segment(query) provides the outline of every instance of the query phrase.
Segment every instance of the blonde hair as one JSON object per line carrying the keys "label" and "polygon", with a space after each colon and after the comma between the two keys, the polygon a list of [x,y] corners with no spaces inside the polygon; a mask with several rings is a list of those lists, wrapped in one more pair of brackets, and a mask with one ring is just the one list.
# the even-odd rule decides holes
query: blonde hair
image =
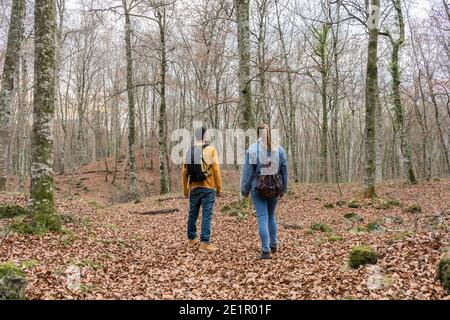
{"label": "blonde hair", "polygon": [[257,130],[257,137],[258,139],[261,138],[261,137],[263,130],[266,130],[266,141],[263,141],[265,144],[268,150],[272,150],[272,138],[271,131],[270,127],[266,124],[262,123],[263,124],[258,125]]}

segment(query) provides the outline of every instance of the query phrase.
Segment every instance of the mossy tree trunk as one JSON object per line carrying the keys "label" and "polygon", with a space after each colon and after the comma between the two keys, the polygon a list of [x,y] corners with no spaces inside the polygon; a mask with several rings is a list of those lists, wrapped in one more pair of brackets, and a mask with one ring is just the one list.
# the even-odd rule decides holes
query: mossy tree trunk
{"label": "mossy tree trunk", "polygon": [[396,126],[399,133],[401,158],[402,167],[404,175],[410,183],[416,183],[417,181],[415,171],[413,165],[411,151],[409,143],[405,121],[404,109],[402,104],[400,92],[401,77],[400,72],[400,58],[399,56],[400,50],[403,46],[405,41],[405,28],[401,4],[401,0],[392,0],[396,14],[396,20],[400,33],[398,39],[394,40],[390,33],[388,34],[392,47],[391,65],[392,87]]}
{"label": "mossy tree trunk", "polygon": [[136,146],[135,131],[135,102],[133,78],[133,66],[132,49],[131,38],[132,32],[129,11],[126,0],[122,0],[125,18],[125,38],[126,50],[127,72],[127,85],[128,107],[128,145],[130,178],[129,183],[129,190],[130,194],[136,194],[137,190],[136,156],[135,155]]}
{"label": "mossy tree trunk", "polygon": [[166,83],[167,63],[166,40],[166,11],[165,7],[156,10],[156,14],[158,22],[160,38],[160,66],[161,70],[160,81],[160,97],[159,120],[158,124],[159,126],[159,149],[160,171],[160,194],[166,194],[170,192],[169,176],[168,171],[169,167],[168,158],[167,135],[166,99]]}
{"label": "mossy tree trunk", "polygon": [[12,5],[6,52],[1,80],[0,99],[0,191],[2,191],[6,188],[7,166],[7,158],[9,141],[10,127],[10,120],[11,108],[15,86],[14,79],[19,62],[20,52],[24,32],[25,0],[13,0]]}
{"label": "mossy tree trunk", "polygon": [[33,126],[31,153],[32,157],[31,166],[30,204],[33,217],[33,226],[36,232],[58,231],[61,227],[60,217],[56,213],[54,202],[53,157],[54,129],[53,125],[55,104],[55,61],[56,17],[55,0],[36,0],[35,7],[35,52],[34,75],[35,82],[34,89]]}
{"label": "mossy tree trunk", "polygon": [[236,5],[237,23],[238,50],[239,52],[239,108],[241,116],[240,119],[240,123],[241,129],[248,129],[255,126],[255,121],[252,106],[252,95],[250,73],[250,37],[249,14],[249,8],[250,0],[235,0]]}
{"label": "mossy tree trunk", "polygon": [[[364,138],[365,146],[365,159],[364,182],[364,193],[365,197],[372,198],[376,196],[375,186],[376,174],[376,111],[378,100],[378,54],[378,45],[379,29],[376,21],[372,21],[372,25],[369,29],[368,57],[367,62],[366,85],[366,93],[365,134]],[[371,0],[371,18],[376,19],[374,12],[380,7],[380,0]]]}
{"label": "mossy tree trunk", "polygon": [[340,81],[339,58],[339,48],[338,48],[340,29],[340,7],[341,3],[338,1],[336,5],[336,13],[337,15],[335,24],[335,28],[331,28],[333,43],[332,41],[333,53],[334,74],[333,78],[332,109],[333,110],[332,117],[332,126],[331,130],[332,134],[332,138],[334,163],[334,171],[335,181],[339,183],[342,177],[341,170],[340,152],[339,145],[339,127],[338,123],[339,111],[339,91]]}
{"label": "mossy tree trunk", "polygon": [[376,117],[375,115],[376,121],[376,160],[375,169],[376,183],[381,183],[383,180],[383,149],[384,144],[383,135],[383,120],[382,109],[379,92],[378,92],[377,96],[376,113]]}

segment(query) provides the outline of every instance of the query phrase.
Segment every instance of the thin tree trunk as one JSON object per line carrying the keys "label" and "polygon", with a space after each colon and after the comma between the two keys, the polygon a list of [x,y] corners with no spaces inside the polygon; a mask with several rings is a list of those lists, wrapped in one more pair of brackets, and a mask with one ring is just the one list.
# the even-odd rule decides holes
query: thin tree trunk
{"label": "thin tree trunk", "polygon": [[15,86],[14,79],[19,62],[20,52],[24,30],[25,2],[24,0],[13,0],[12,5],[5,60],[4,63],[2,77],[2,83],[0,91],[0,191],[3,191],[6,187],[6,180],[8,168],[7,159],[9,144],[11,108]]}
{"label": "thin tree trunk", "polygon": [[278,0],[275,3],[276,7],[277,17],[277,27],[279,35],[283,57],[284,65],[286,72],[287,76],[288,92],[289,116],[289,131],[288,140],[292,163],[293,163],[293,170],[295,184],[299,182],[298,163],[298,152],[296,132],[296,106],[294,102],[293,89],[293,81],[288,58],[288,51],[286,45],[285,39],[281,27],[281,19],[278,6]]}
{"label": "thin tree trunk", "polygon": [[383,180],[383,147],[384,143],[383,138],[383,125],[382,108],[380,99],[379,92],[377,93],[376,114],[376,167],[375,169],[376,183],[381,183]]}
{"label": "thin tree trunk", "polygon": [[169,167],[167,161],[168,157],[167,142],[167,130],[166,107],[166,76],[167,68],[166,45],[166,29],[165,31],[166,23],[166,18],[165,7],[160,10],[157,10],[157,15],[160,34],[161,57],[160,66],[161,70],[160,93],[159,125],[159,144],[160,148],[159,152],[160,168],[160,195],[167,194],[169,190],[168,171]]}
{"label": "thin tree trunk", "polygon": [[339,146],[339,136],[338,132],[339,128],[338,124],[339,108],[339,87],[340,83],[339,62],[339,54],[338,49],[340,26],[340,3],[338,0],[337,5],[337,15],[336,30],[332,29],[333,39],[333,60],[334,64],[333,93],[333,108],[332,131],[332,139],[334,155],[334,171],[335,181],[339,183],[342,177],[341,171],[341,167]]}
{"label": "thin tree trunk", "polygon": [[137,194],[137,184],[136,161],[135,151],[136,147],[135,136],[135,99],[134,95],[133,72],[133,62],[132,53],[131,36],[132,32],[129,11],[126,0],[122,0],[123,7],[125,14],[125,39],[126,49],[127,71],[127,83],[128,105],[128,158],[130,171],[129,190],[131,194]]}
{"label": "thin tree trunk", "polygon": [[249,15],[249,6],[250,0],[235,0],[236,4],[237,22],[238,45],[239,55],[239,110],[241,115],[240,120],[241,129],[248,129],[255,126],[255,121],[252,108],[252,96],[250,76],[250,38]]}

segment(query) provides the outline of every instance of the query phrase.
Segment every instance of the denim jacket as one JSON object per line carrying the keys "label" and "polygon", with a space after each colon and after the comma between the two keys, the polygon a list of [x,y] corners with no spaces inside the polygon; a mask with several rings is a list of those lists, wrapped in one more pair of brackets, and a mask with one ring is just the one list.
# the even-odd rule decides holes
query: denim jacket
{"label": "denim jacket", "polygon": [[281,176],[282,180],[282,191],[284,194],[287,190],[288,180],[288,163],[285,150],[281,146],[273,151],[269,151],[264,148],[259,139],[259,141],[251,145],[247,151],[246,151],[241,180],[241,194],[245,195],[255,190],[256,182],[256,177],[261,174],[261,168],[265,158],[273,159],[278,167],[278,172]]}

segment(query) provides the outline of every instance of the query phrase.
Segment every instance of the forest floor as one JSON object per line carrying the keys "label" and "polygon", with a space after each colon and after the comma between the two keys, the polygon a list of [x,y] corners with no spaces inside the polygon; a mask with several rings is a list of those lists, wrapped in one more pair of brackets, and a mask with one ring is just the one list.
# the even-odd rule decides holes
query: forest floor
{"label": "forest floor", "polygon": [[[397,182],[387,182],[377,187],[380,199],[371,201],[359,198],[360,184],[343,184],[341,197],[336,185],[314,184],[292,185],[290,191],[281,201],[278,211],[280,250],[271,261],[257,261],[259,242],[256,219],[250,210],[236,218],[221,209],[238,199],[235,186],[229,185],[223,197],[218,199],[213,222],[213,242],[221,249],[214,254],[204,254],[186,245],[187,200],[178,198],[161,201],[161,197],[148,197],[137,203],[107,205],[83,195],[69,197],[61,193],[57,198],[58,211],[64,216],[64,232],[42,236],[26,236],[5,232],[10,220],[0,220],[0,262],[12,261],[25,269],[28,282],[27,295],[30,299],[450,299],[436,278],[436,271],[442,248],[450,244],[450,179],[410,185]],[[349,252],[355,245],[371,245],[379,255],[377,265],[352,269],[348,267]],[[81,285],[79,289],[68,290],[66,272],[70,266],[78,266],[81,271]],[[0,204],[27,204],[22,194],[3,193],[0,197]],[[178,208],[179,212],[157,215],[140,215],[142,211]],[[311,230],[311,224],[324,223],[332,229],[328,232]],[[350,212],[357,213],[363,220],[353,222],[343,217]],[[421,212],[407,212],[412,205],[421,206]],[[366,229],[371,222],[371,231]]]}

